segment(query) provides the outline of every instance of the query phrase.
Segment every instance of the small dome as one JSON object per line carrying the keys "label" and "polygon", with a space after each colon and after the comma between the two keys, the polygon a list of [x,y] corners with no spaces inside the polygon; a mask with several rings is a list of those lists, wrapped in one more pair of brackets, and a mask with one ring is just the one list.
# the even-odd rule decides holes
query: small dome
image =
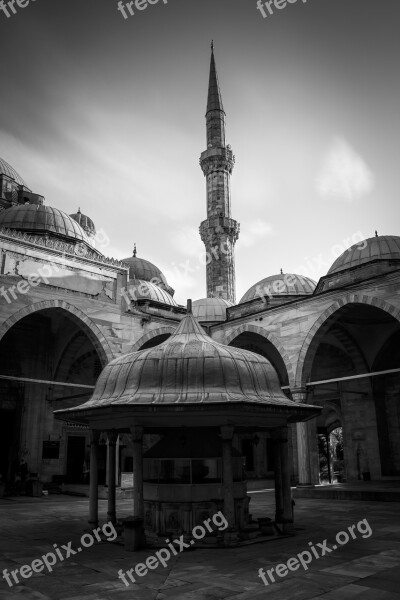
{"label": "small dome", "polygon": [[383,260],[400,259],[400,237],[396,236],[376,236],[356,243],[338,257],[329,270],[328,275],[367,263],[379,259]]}
{"label": "small dome", "polygon": [[129,294],[132,300],[141,299],[154,301],[173,306],[178,306],[178,305],[171,295],[165,290],[149,281],[139,280],[136,279],[129,282],[128,289]]}
{"label": "small dome", "polygon": [[129,276],[131,280],[141,280],[151,282],[164,289],[172,296],[175,294],[174,290],[169,286],[165,277],[161,270],[152,263],[136,256],[136,247],[132,256],[121,261],[129,266]]}
{"label": "small dome", "polygon": [[20,175],[15,170],[15,169],[4,160],[0,157],[0,176],[4,174],[5,175],[16,182],[19,185],[23,186],[29,191],[30,191],[27,185]]}
{"label": "small dome", "polygon": [[34,234],[44,234],[53,235],[67,240],[82,241],[90,245],[90,241],[86,233],[78,223],[61,210],[43,205],[25,204],[8,208],[0,213],[0,228],[7,228]]}
{"label": "small dome", "polygon": [[93,238],[96,234],[96,229],[93,221],[87,216],[82,213],[81,214],[80,208],[79,208],[77,213],[71,214],[70,217],[76,221],[84,230],[89,236],[93,236]]}
{"label": "small dome", "polygon": [[270,276],[260,281],[251,287],[240,300],[239,304],[252,300],[256,298],[260,298],[266,295],[273,296],[300,296],[313,294],[317,284],[311,279],[302,275],[281,273],[281,274]]}
{"label": "small dome", "polygon": [[193,316],[201,322],[221,322],[226,320],[226,309],[231,306],[233,306],[233,303],[227,300],[220,298],[203,298],[193,302]]}
{"label": "small dome", "polygon": [[129,353],[112,360],[103,370],[97,381],[93,396],[89,401],[74,410],[75,412],[92,408],[127,405],[175,405],[213,404],[254,403],[278,407],[294,407],[295,403],[287,398],[281,389],[277,373],[269,361],[262,356],[249,351],[220,344],[207,335],[192,314],[188,313],[183,319],[177,329],[167,340],[152,348]]}

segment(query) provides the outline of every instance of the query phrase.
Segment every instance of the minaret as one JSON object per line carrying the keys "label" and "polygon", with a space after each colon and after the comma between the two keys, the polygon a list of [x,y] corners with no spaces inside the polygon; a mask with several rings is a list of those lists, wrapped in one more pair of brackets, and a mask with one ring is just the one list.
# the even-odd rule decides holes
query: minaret
{"label": "minaret", "polygon": [[230,146],[225,144],[225,116],[216,69],[213,43],[212,45],[207,110],[206,115],[207,137],[207,149],[201,154],[200,164],[206,178],[207,192],[207,219],[200,224],[200,236],[206,247],[207,259],[207,297],[223,298],[235,303],[235,274],[234,247],[239,234],[239,224],[231,218],[230,178],[235,160]]}

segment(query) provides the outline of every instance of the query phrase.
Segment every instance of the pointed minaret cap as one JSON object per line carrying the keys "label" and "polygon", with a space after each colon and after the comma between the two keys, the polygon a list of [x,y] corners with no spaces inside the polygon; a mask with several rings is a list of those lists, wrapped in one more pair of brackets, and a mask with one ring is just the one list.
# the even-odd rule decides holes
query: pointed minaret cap
{"label": "pointed minaret cap", "polygon": [[219,110],[224,112],[218,78],[217,74],[215,61],[214,54],[214,43],[212,40],[211,49],[211,60],[210,67],[209,86],[208,93],[207,112],[214,110]]}

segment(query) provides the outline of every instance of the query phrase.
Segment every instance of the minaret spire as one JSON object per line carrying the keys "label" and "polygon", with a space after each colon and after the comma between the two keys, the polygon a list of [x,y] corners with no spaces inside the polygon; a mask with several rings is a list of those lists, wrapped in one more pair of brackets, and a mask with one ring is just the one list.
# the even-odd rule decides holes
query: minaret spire
{"label": "minaret spire", "polygon": [[207,219],[200,224],[200,234],[207,250],[207,296],[223,298],[235,302],[235,279],[234,246],[239,234],[239,224],[231,218],[230,178],[235,160],[230,147],[225,144],[225,113],[217,73],[214,52],[214,44],[212,41],[208,95],[206,116],[207,138],[207,150],[201,154],[200,164],[207,181]]}

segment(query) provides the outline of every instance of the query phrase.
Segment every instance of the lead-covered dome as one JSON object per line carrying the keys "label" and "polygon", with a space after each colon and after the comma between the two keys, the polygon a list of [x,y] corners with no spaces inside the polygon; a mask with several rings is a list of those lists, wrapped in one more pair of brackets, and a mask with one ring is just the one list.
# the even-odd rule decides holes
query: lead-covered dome
{"label": "lead-covered dome", "polygon": [[329,270],[328,275],[362,265],[375,260],[400,260],[400,236],[376,236],[356,243],[338,257]]}
{"label": "lead-covered dome", "polygon": [[0,228],[7,228],[33,234],[46,234],[61,238],[67,241],[85,242],[90,245],[90,241],[87,235],[80,225],[73,219],[61,210],[44,205],[28,204],[24,204],[8,208],[0,213]]}
{"label": "lead-covered dome", "polygon": [[156,347],[126,354],[111,361],[103,370],[96,384],[93,396],[89,401],[77,408],[73,409],[75,414],[82,410],[104,407],[130,405],[198,405],[211,404],[254,403],[284,408],[288,407],[295,408],[296,404],[285,396],[281,389],[277,374],[274,368],[266,358],[253,352],[224,345],[219,343],[208,336],[189,311],[172,335],[165,341]]}
{"label": "lead-covered dome", "polygon": [[139,280],[134,280],[129,282],[128,291],[132,300],[147,300],[154,301],[172,306],[178,306],[177,302],[173,298],[167,291],[149,281]]}
{"label": "lead-covered dome", "polygon": [[5,175],[16,182],[17,184],[25,187],[29,191],[30,191],[26,183],[23,179],[13,167],[3,159],[0,156],[0,176],[4,174]]}
{"label": "lead-covered dome", "polygon": [[129,276],[131,280],[141,280],[154,283],[156,285],[164,289],[172,296],[174,295],[175,291],[169,286],[165,277],[161,270],[149,261],[138,257],[136,254],[136,245],[132,256],[123,260],[122,262],[129,266]]}
{"label": "lead-covered dome", "polygon": [[79,207],[77,213],[71,214],[70,217],[76,221],[84,230],[89,236],[94,237],[96,236],[96,229],[93,221],[86,215],[81,212]]}
{"label": "lead-covered dome", "polygon": [[219,298],[203,298],[193,302],[193,314],[195,318],[201,322],[221,322],[226,320],[226,309],[234,305],[233,303],[225,299]]}
{"label": "lead-covered dome", "polygon": [[262,298],[266,296],[303,296],[313,294],[317,284],[311,279],[302,275],[294,274],[282,273],[267,277],[254,284],[244,295],[240,300],[239,304],[250,301],[256,298]]}

